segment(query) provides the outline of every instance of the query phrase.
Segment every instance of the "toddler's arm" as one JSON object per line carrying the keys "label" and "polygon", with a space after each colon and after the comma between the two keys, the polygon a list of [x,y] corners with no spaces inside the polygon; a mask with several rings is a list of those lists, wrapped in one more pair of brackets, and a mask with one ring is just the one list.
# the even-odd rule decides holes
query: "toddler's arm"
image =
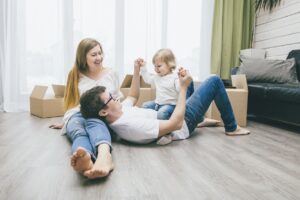
{"label": "toddler's arm", "polygon": [[148,72],[146,67],[141,67],[140,69],[140,73],[144,81],[149,84],[153,86],[155,85],[154,80],[154,75],[149,73],[150,72]]}

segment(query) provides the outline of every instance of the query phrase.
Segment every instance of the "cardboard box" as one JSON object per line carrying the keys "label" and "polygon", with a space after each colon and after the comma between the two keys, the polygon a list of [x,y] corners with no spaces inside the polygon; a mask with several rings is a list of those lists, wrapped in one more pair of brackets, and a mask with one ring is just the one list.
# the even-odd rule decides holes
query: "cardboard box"
{"label": "cardboard box", "polygon": [[54,117],[63,116],[64,114],[63,101],[65,86],[63,85],[52,85],[52,86],[55,96],[47,96],[45,95],[48,88],[48,86],[44,86],[36,85],[33,90],[30,97],[30,110],[31,114],[40,117],[44,118],[49,117]]}
{"label": "cardboard box", "polygon": [[[230,102],[232,106],[237,123],[242,127],[245,127],[247,124],[247,114],[248,94],[248,90],[247,81],[245,75],[233,75],[231,76],[232,80],[232,86],[236,87],[236,89],[232,88],[228,88],[226,89]],[[206,114],[206,117],[222,121],[220,115],[220,114],[214,102],[210,105],[210,106]]]}
{"label": "cardboard box", "polygon": [[[155,99],[155,89],[150,87],[152,86],[148,84],[141,78],[143,77],[140,77],[140,95],[138,101],[136,105],[137,106],[141,107],[144,102],[150,101]],[[120,89],[124,96],[125,97],[128,95],[130,88],[133,76],[134,75],[126,75],[121,85],[121,87]]]}

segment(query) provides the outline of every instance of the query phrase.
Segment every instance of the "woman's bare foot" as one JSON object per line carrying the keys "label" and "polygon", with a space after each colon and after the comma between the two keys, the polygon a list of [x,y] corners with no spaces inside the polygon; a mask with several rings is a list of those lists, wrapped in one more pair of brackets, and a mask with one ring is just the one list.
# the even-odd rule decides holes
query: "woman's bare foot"
{"label": "woman's bare foot", "polygon": [[73,154],[70,159],[71,163],[71,165],[75,171],[79,172],[80,173],[84,172],[84,171],[92,169],[93,165],[93,163],[91,159],[91,155],[84,149],[85,148],[79,147]]}
{"label": "woman's bare foot", "polygon": [[[113,170],[113,166],[112,157],[110,151],[110,147],[107,145],[108,148],[105,147],[105,149],[99,149],[99,146],[98,149],[98,156],[96,161],[91,169],[85,171],[84,174],[87,177],[91,179],[99,178],[108,176],[111,171]],[[106,145],[105,143],[104,145]],[[102,144],[101,146],[103,146]]]}
{"label": "woman's bare foot", "polygon": [[237,126],[236,130],[231,132],[225,132],[226,135],[231,136],[233,136],[246,135],[250,134],[250,131],[248,129],[242,128],[239,126]]}

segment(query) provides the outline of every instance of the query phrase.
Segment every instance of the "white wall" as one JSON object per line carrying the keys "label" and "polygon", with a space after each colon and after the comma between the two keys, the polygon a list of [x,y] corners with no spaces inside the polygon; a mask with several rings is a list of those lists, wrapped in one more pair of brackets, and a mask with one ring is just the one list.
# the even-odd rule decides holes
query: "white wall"
{"label": "white wall", "polygon": [[254,43],[253,48],[259,48],[267,50],[267,59],[285,59],[290,51],[294,49],[300,49],[300,0],[283,0],[280,6],[275,8],[272,12],[266,11],[260,11],[257,16],[256,21],[256,25],[254,37]]}

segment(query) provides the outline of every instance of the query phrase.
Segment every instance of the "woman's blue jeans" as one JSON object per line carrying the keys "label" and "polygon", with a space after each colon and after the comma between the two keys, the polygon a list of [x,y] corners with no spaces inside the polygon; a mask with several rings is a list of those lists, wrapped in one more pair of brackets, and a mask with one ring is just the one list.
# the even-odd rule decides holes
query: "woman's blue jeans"
{"label": "woman's blue jeans", "polygon": [[76,151],[78,147],[82,147],[86,149],[90,154],[93,160],[96,160],[97,156],[97,149],[98,145],[106,143],[107,144],[111,147],[111,136],[109,131],[105,123],[99,119],[95,118],[84,119],[81,114],[82,113],[78,112],[72,116],[68,122],[66,126],[67,135],[70,139],[72,142],[72,147],[71,152],[72,154]]}
{"label": "woman's blue jeans", "polygon": [[237,125],[232,108],[228,97],[223,83],[219,76],[213,75],[204,81],[197,90],[195,90],[193,94],[187,99],[186,105],[185,120],[187,124],[190,133],[192,133],[197,126],[197,124],[204,120],[204,116],[210,105],[212,101],[215,101],[217,107],[221,114],[221,117],[224,123],[225,131],[227,132],[234,131],[237,127]]}

